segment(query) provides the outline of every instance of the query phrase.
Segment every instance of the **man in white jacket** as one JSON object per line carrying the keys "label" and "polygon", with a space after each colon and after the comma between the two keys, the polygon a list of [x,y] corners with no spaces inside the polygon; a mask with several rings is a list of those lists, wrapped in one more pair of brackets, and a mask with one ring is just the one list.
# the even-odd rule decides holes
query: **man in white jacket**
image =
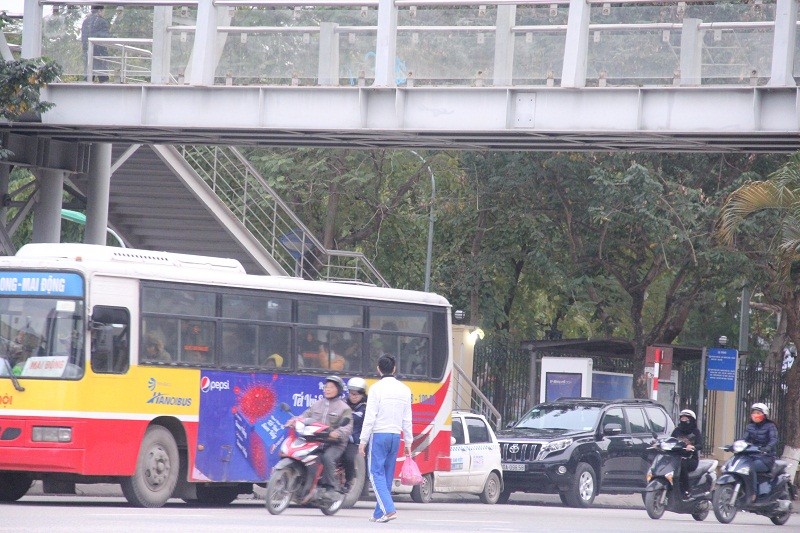
{"label": "man in white jacket", "polygon": [[395,378],[396,364],[394,357],[384,354],[379,360],[377,369],[382,379],[371,386],[366,408],[366,412],[360,438],[359,452],[363,457],[368,442],[370,453],[368,459],[369,476],[377,501],[376,507],[370,520],[374,522],[387,522],[398,517],[391,495],[391,491],[400,441],[401,431],[405,445],[404,450],[407,460],[411,460],[412,431],[411,390]]}

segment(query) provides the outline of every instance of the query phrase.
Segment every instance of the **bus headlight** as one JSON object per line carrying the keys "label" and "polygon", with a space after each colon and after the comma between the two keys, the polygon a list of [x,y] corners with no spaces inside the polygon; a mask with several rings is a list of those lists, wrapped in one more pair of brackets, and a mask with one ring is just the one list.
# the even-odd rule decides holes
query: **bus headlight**
{"label": "bus headlight", "polygon": [[72,428],[66,427],[34,426],[32,429],[32,441],[37,442],[59,442],[64,443],[72,441]]}

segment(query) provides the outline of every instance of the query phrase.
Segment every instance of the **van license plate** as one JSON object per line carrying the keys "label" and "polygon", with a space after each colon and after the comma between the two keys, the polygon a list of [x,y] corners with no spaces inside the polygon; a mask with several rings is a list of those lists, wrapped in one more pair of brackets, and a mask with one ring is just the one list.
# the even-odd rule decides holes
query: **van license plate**
{"label": "van license plate", "polygon": [[515,471],[524,472],[525,470],[526,465],[525,464],[521,464],[503,463],[501,468],[505,471]]}

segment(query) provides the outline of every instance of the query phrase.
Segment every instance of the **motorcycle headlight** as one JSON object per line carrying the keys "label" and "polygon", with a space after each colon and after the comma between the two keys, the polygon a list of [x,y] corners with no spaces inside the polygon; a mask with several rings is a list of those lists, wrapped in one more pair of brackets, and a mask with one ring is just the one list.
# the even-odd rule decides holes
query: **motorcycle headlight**
{"label": "motorcycle headlight", "polygon": [[568,438],[550,442],[543,445],[537,459],[541,460],[551,453],[563,450],[570,446],[574,440],[572,438]]}
{"label": "motorcycle headlight", "polygon": [[732,451],[736,453],[742,452],[743,451],[748,447],[748,443],[747,442],[742,440],[738,440],[733,443],[732,447]]}

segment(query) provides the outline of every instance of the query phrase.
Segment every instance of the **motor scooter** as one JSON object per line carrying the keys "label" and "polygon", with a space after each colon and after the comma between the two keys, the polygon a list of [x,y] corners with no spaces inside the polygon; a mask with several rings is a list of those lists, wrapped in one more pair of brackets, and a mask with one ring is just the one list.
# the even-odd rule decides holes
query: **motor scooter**
{"label": "motor scooter", "polygon": [[[681,514],[690,514],[696,521],[703,521],[708,516],[718,461],[714,460],[700,460],[696,469],[688,474],[688,488],[681,487],[679,482],[681,470],[684,466],[684,458],[689,457],[692,452],[687,450],[685,441],[671,437],[658,440],[650,447],[658,451],[647,474],[648,485],[645,490],[644,502],[648,515],[653,519],[660,519],[666,510]],[[687,490],[688,494],[683,493]]]}
{"label": "motor scooter", "polygon": [[722,467],[720,476],[717,480],[712,500],[714,513],[718,520],[723,523],[731,523],[739,510],[750,512],[768,517],[776,525],[784,525],[792,513],[793,488],[786,470],[788,465],[787,461],[776,460],[770,473],[759,474],[754,487],[751,475],[755,459],[762,453],[757,446],[740,440],[721,448],[734,454]]}
{"label": "motor scooter", "polygon": [[[346,417],[335,427],[308,420],[297,420],[294,425],[286,428],[287,434],[280,446],[280,459],[273,469],[267,484],[265,499],[267,510],[275,516],[285,510],[291,502],[302,505],[311,505],[319,508],[326,515],[333,515],[342,507],[346,494],[317,486],[323,470],[321,456],[326,446],[332,442],[329,435],[337,427],[346,426],[350,421],[350,417]],[[281,404],[284,410],[289,410],[288,404]]]}

